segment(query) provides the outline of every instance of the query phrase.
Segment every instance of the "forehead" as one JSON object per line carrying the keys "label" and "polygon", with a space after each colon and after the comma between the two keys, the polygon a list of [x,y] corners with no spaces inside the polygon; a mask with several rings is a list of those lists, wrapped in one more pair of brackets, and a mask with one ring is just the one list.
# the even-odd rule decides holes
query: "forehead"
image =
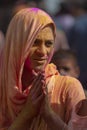
{"label": "forehead", "polygon": [[70,66],[75,64],[75,61],[73,59],[69,59],[65,58],[67,59],[59,59],[58,62],[59,65],[69,65]]}
{"label": "forehead", "polygon": [[46,27],[40,31],[38,35],[37,36],[38,39],[44,39],[42,38],[49,39],[53,40],[54,39],[54,35],[53,32],[52,27],[48,26],[49,27]]}

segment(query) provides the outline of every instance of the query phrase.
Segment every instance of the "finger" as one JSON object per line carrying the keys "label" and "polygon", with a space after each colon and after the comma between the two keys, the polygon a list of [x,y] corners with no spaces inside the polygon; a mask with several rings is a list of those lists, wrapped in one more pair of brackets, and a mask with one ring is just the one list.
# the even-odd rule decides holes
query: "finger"
{"label": "finger", "polygon": [[41,92],[42,94],[42,91],[45,95],[46,94],[45,90],[46,92],[45,88],[46,89],[45,85],[46,87],[46,82],[43,80],[41,80],[37,86],[37,87],[32,89],[31,96],[33,95],[35,99],[36,97],[37,99],[38,94],[39,96]]}
{"label": "finger", "polygon": [[32,97],[34,99],[38,97],[42,92],[43,94],[43,82],[41,82],[38,86],[36,90],[35,89],[35,93],[33,90],[34,94],[33,92]]}
{"label": "finger", "polygon": [[[37,84],[36,80],[33,81],[35,82],[33,85],[30,86],[30,91],[29,91],[29,94],[28,97],[31,97],[32,100],[33,96],[35,95],[34,99],[36,97],[41,94],[40,93],[42,92],[42,86],[43,84],[41,83],[41,81],[39,82],[39,84]],[[36,84],[35,84],[36,83]]]}
{"label": "finger", "polygon": [[46,95],[48,95],[48,93],[44,87],[43,89],[43,93]]}
{"label": "finger", "polygon": [[39,71],[39,75],[41,75],[45,77],[45,71],[41,71],[40,73]]}
{"label": "finger", "polygon": [[43,92],[38,98],[35,99],[37,100],[34,100],[33,104],[38,104],[43,101],[43,100],[45,96]]}
{"label": "finger", "polygon": [[42,84],[41,81],[43,78],[43,76],[39,76],[41,77],[38,77],[33,81],[32,86],[30,92],[31,90],[31,94],[35,92],[37,89],[40,83]]}
{"label": "finger", "polygon": [[41,76],[41,75],[45,76],[45,71],[35,72],[35,70],[32,70],[33,75],[37,76]]}
{"label": "finger", "polygon": [[36,89],[33,89],[31,95],[32,93],[33,97],[37,97],[39,95],[43,92],[43,86],[45,86],[45,81],[43,80],[41,80]]}
{"label": "finger", "polygon": [[46,84],[42,86],[44,87],[42,88],[43,90],[43,92],[46,96],[48,94],[48,90],[47,85],[49,84],[44,83]]}
{"label": "finger", "polygon": [[36,70],[32,70],[32,74],[35,76],[36,76],[38,75],[39,74],[34,71]]}
{"label": "finger", "polygon": [[43,88],[45,85],[46,84],[44,80],[42,79],[38,85],[38,87],[37,87],[35,92],[36,92],[40,89],[41,90],[43,90]]}
{"label": "finger", "polygon": [[34,81],[32,85],[38,83],[35,81],[38,81],[42,79],[44,79],[44,75],[40,73],[36,76],[35,77]]}

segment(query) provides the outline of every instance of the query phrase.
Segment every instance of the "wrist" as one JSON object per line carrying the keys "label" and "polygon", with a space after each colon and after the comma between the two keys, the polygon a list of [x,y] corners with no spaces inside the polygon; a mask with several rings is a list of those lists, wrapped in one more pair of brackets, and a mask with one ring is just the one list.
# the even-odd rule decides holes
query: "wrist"
{"label": "wrist", "polygon": [[49,129],[51,130],[55,129],[56,130],[60,129],[63,130],[68,130],[68,127],[67,126],[60,118],[52,109],[50,112],[43,117],[44,120],[47,124]]}
{"label": "wrist", "polygon": [[32,114],[28,111],[27,111],[24,109],[23,109],[20,114],[21,114],[22,118],[26,121],[34,119],[33,118]]}
{"label": "wrist", "polygon": [[43,114],[43,119],[45,120],[49,120],[54,114],[52,113],[54,113],[52,109],[49,110],[49,111]]}

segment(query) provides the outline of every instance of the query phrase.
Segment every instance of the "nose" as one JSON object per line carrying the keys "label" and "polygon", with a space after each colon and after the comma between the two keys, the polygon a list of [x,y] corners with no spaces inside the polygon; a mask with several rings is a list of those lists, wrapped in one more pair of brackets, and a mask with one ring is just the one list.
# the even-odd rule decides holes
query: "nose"
{"label": "nose", "polygon": [[46,56],[47,54],[47,50],[45,46],[46,45],[42,45],[38,47],[36,51],[36,53],[37,55],[43,57],[41,56]]}

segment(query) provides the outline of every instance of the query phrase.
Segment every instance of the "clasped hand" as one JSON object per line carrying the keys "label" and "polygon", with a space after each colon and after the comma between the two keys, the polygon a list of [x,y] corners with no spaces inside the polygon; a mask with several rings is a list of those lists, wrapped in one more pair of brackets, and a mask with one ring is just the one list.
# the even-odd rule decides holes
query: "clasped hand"
{"label": "clasped hand", "polygon": [[39,114],[41,114],[43,117],[43,112],[44,114],[48,112],[44,112],[47,111],[49,108],[49,106],[47,92],[47,88],[45,78],[44,72],[38,72],[40,73],[36,74],[34,79],[31,85],[31,87],[27,100],[25,105],[24,108],[26,112],[26,117],[27,115],[29,119],[31,119]]}

